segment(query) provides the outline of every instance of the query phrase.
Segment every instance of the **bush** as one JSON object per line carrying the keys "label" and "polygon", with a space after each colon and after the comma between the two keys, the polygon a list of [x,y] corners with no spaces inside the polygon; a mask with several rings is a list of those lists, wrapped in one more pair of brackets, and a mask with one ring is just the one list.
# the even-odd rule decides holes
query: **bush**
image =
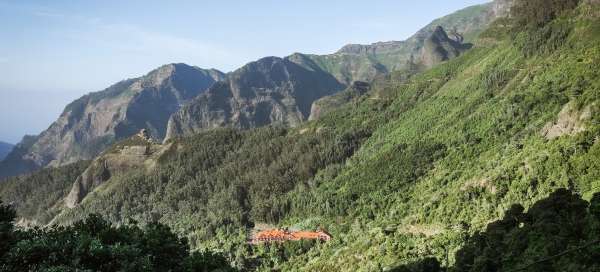
{"label": "bush", "polygon": [[199,252],[190,254],[187,239],[179,238],[167,226],[157,223],[151,223],[144,229],[140,229],[137,225],[114,227],[99,216],[93,215],[68,227],[53,227],[46,229],[39,228],[17,231],[13,230],[15,214],[11,207],[5,206],[0,203],[0,271],[160,271],[233,271],[226,259],[219,254],[208,252]]}
{"label": "bush", "polygon": [[579,4],[580,0],[516,0],[511,10],[511,14],[519,26],[526,26],[541,27],[548,23],[566,11],[574,9]]}

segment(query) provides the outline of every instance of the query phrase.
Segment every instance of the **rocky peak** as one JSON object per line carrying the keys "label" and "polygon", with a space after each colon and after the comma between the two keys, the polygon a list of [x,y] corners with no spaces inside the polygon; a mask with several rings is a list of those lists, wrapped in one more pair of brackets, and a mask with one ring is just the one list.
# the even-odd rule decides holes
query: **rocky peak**
{"label": "rocky peak", "polygon": [[458,41],[449,38],[445,30],[441,26],[437,26],[429,37],[425,39],[423,48],[421,50],[420,63],[426,67],[431,67],[439,63],[456,57],[471,47],[471,44],[463,44]]}
{"label": "rocky peak", "polygon": [[433,32],[430,36],[429,39],[436,42],[443,42],[449,40],[449,38],[446,32],[442,26],[436,26]]}
{"label": "rocky peak", "polygon": [[142,129],[138,132],[137,137],[138,137],[143,140],[150,142],[152,140],[150,135],[147,129]]}
{"label": "rocky peak", "polygon": [[276,123],[290,126],[294,126],[307,119],[310,113],[310,108],[313,102],[321,97],[335,93],[345,87],[330,74],[322,70],[310,59],[297,55],[289,58],[267,57],[250,63],[239,69],[229,74],[227,80],[211,87],[206,93],[199,96],[171,117],[168,127],[166,140],[181,135],[188,135],[208,129],[227,126],[241,128],[252,128]]}
{"label": "rocky peak", "polygon": [[155,70],[149,73],[150,74],[146,77],[159,82],[161,82],[168,78],[174,73],[178,66],[182,69],[190,69],[191,67],[184,64],[168,64],[163,66],[162,66]]}
{"label": "rocky peak", "polygon": [[162,140],[164,138],[169,117],[192,99],[205,91],[216,82],[223,79],[226,75],[215,70],[206,70],[184,64],[169,64],[160,67],[139,78],[124,80],[102,91],[88,94],[68,105],[61,116],[45,131],[38,136],[26,146],[14,150],[9,161],[0,162],[0,177],[17,174],[47,166],[58,166],[86,159],[92,159],[114,142],[134,135],[143,129],[153,138]]}

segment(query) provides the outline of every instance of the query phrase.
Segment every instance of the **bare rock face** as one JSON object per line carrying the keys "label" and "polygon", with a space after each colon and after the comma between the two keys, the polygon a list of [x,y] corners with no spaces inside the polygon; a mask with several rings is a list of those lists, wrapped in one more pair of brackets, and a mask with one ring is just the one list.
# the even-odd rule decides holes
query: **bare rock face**
{"label": "bare rock face", "polygon": [[58,166],[86,159],[92,159],[106,148],[116,141],[133,135],[141,129],[146,129],[150,137],[161,140],[166,135],[166,125],[171,114],[180,109],[182,105],[206,90],[216,82],[223,79],[224,74],[215,70],[205,70],[183,64],[169,64],[161,67],[140,78],[125,80],[114,85],[103,91],[89,94],[69,104],[58,119],[45,131],[38,136],[23,143],[8,156],[7,160],[0,163],[0,177],[14,175],[48,166]]}
{"label": "bare rock face", "polygon": [[420,63],[426,67],[429,68],[444,61],[457,57],[465,51],[471,48],[472,44],[462,44],[459,42],[449,38],[444,29],[439,25],[435,30],[425,41],[420,53]]}
{"label": "bare rock face", "polygon": [[294,126],[308,119],[312,103],[319,98],[333,94],[344,88],[333,76],[322,70],[311,60],[299,55],[283,59],[275,57],[269,57],[250,63],[228,75],[227,80],[216,84],[172,116],[169,121],[166,139],[184,135],[188,135],[212,128],[221,127],[252,128],[272,124],[280,124],[290,126]]}
{"label": "bare rock face", "polygon": [[153,142],[151,139],[147,138],[142,130],[140,133],[116,145],[105,152],[93,161],[90,165],[77,179],[74,183],[69,194],[64,201],[65,206],[69,208],[73,208],[79,204],[90,193],[103,184],[109,181],[112,176],[117,175],[136,169],[148,170],[153,168],[157,160],[163,153],[169,149],[169,145],[164,146]]}
{"label": "bare rock face", "polygon": [[542,130],[541,133],[547,140],[555,139],[561,136],[566,135],[574,135],[581,132],[585,131],[585,121],[589,120],[592,116],[592,112],[595,111],[595,105],[591,105],[587,106],[580,111],[578,111],[574,108],[572,103],[567,103],[559,113],[556,121],[547,123]]}
{"label": "bare rock face", "polygon": [[275,123],[293,126],[309,118],[313,102],[323,97],[337,93],[356,81],[370,82],[379,77],[392,71],[417,72],[459,55],[467,47],[467,43],[495,19],[508,13],[512,0],[496,0],[491,3],[467,8],[436,20],[405,41],[380,42],[368,45],[349,44],[333,54],[325,55],[294,54],[286,58],[265,58],[247,65],[227,76],[227,80],[214,86],[205,93],[215,82],[222,81],[226,76],[215,70],[205,70],[181,64],[165,65],[143,77],[120,82],[103,91],[86,95],[67,106],[59,118],[45,131],[35,137],[30,137],[15,147],[5,160],[0,163],[0,178],[27,172],[41,167],[62,165],[84,159],[91,159],[116,141],[126,138],[145,128],[152,139],[160,140],[216,127],[250,128]]}
{"label": "bare rock face", "polygon": [[512,7],[513,3],[514,0],[496,0],[492,3],[493,7],[491,11],[492,16],[497,17],[495,18],[508,16],[510,12],[510,8]]}

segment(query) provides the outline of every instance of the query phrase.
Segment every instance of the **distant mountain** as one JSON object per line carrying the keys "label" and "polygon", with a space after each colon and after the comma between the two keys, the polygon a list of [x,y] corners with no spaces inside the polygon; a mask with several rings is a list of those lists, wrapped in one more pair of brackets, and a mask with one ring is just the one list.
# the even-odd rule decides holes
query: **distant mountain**
{"label": "distant mountain", "polygon": [[512,0],[497,0],[490,3],[469,7],[435,20],[404,41],[393,41],[373,43],[369,45],[355,44],[350,44],[343,47],[334,54],[326,55],[307,55],[324,70],[332,74],[341,82],[348,85],[355,81],[362,81],[369,82],[379,75],[394,71],[410,69],[415,65],[420,66],[420,70],[424,70],[437,63],[432,62],[426,45],[433,35],[441,37],[440,28],[451,34],[443,34],[444,39],[439,42],[446,43],[453,43],[449,40],[459,43],[469,43],[490,24],[494,20],[507,14]]}
{"label": "distant mountain", "polygon": [[0,140],[0,161],[4,159],[12,149],[13,149],[14,145],[4,142],[1,142]]}
{"label": "distant mountain", "polygon": [[294,55],[286,58],[269,57],[250,63],[228,75],[227,80],[216,84],[205,93],[201,95],[172,116],[168,125],[167,139],[180,135],[189,135],[203,130],[220,127],[252,128],[274,123],[278,123],[288,126],[296,126],[309,117],[312,103],[322,97],[333,94],[344,88],[333,76],[319,68],[313,61],[301,55]]}
{"label": "distant mountain", "polygon": [[88,94],[69,104],[57,120],[46,130],[38,136],[30,136],[22,141],[0,166],[0,177],[13,175],[48,166],[58,166],[94,157],[117,140],[130,136],[145,128],[154,139],[162,139],[165,135],[167,122],[171,114],[180,109],[182,105],[206,90],[216,82],[224,78],[224,74],[216,70],[206,70],[182,64],[170,64],[161,67],[140,78],[124,80],[102,91]]}
{"label": "distant mountain", "polygon": [[458,56],[470,47],[469,42],[493,20],[508,10],[508,0],[498,0],[491,3],[468,8],[436,20],[405,41],[382,42],[369,45],[347,45],[332,55],[307,55],[298,53],[284,58],[265,58],[249,64],[227,75],[215,70],[205,70],[183,64],[172,64],[161,67],[140,78],[124,80],[102,91],[89,94],[69,104],[56,122],[38,136],[27,136],[0,165],[0,177],[24,173],[41,167],[62,165],[94,157],[117,140],[126,138],[145,128],[153,139],[161,140],[217,127],[251,128],[276,123],[294,127],[309,118],[314,101],[346,89],[356,81],[372,82],[376,78],[394,71],[406,71],[411,74],[428,69],[439,63]]}
{"label": "distant mountain", "polygon": [[[251,63],[227,75],[227,79],[215,85],[172,116],[169,121],[166,140],[181,135],[190,135],[205,130],[219,127],[252,128],[276,123],[293,127],[309,119],[314,102],[324,97],[335,94],[350,85],[357,79],[373,80],[376,75],[387,73],[386,69],[377,64],[372,67],[373,71],[341,78],[326,70],[328,66],[318,62],[318,57],[296,53],[285,58],[267,57]],[[443,28],[438,26],[424,40],[415,64],[426,68],[455,57],[470,48],[470,44],[463,44],[449,38]],[[351,65],[343,68],[349,71],[356,71]]]}

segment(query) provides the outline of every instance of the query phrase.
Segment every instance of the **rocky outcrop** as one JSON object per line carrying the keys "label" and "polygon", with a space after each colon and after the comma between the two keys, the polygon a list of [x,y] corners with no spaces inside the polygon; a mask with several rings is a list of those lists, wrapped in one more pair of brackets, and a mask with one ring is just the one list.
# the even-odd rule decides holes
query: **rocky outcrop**
{"label": "rocky outcrop", "polygon": [[87,195],[103,184],[109,181],[112,176],[118,175],[136,169],[147,170],[152,169],[155,165],[157,160],[170,146],[164,146],[154,142],[146,136],[145,131],[142,131],[134,136],[116,145],[94,160],[86,170],[77,178],[64,202],[65,206],[72,208],[79,204]]}
{"label": "rocky outcrop", "polygon": [[345,87],[332,76],[323,70],[311,60],[300,55],[295,55],[287,58],[268,57],[248,64],[228,75],[227,80],[217,83],[205,93],[199,96],[172,116],[169,122],[166,139],[182,135],[188,135],[212,128],[221,127],[252,128],[272,124],[280,124],[288,126],[294,126],[308,119],[312,103],[319,98],[336,93]]}
{"label": "rocky outcrop", "polygon": [[585,122],[592,118],[592,112],[595,111],[595,105],[590,105],[585,107],[581,110],[576,110],[573,105],[573,103],[567,103],[559,113],[556,121],[550,122],[545,125],[542,130],[541,133],[545,138],[549,140],[557,138],[564,135],[573,135],[585,131]]}
{"label": "rocky outcrop", "polygon": [[420,64],[427,68],[430,68],[444,61],[457,57],[465,51],[471,48],[472,44],[462,44],[459,42],[449,38],[447,34],[441,26],[438,26],[428,38],[424,40],[424,43],[420,53]]}
{"label": "rocky outcrop", "polygon": [[512,7],[514,0],[494,0],[492,4],[491,15],[495,18],[508,16],[510,12],[510,8]]}
{"label": "rocky outcrop", "polygon": [[145,127],[152,138],[161,139],[165,137],[168,118],[182,106],[220,80],[224,79],[224,74],[215,70],[205,70],[183,64],[170,64],[161,67],[140,78],[125,80],[114,85],[103,91],[89,94],[69,104],[58,119],[46,130],[34,139],[20,145],[4,162],[0,163],[0,176],[7,176],[42,167],[62,165],[85,159],[93,158],[117,140],[127,138]]}

